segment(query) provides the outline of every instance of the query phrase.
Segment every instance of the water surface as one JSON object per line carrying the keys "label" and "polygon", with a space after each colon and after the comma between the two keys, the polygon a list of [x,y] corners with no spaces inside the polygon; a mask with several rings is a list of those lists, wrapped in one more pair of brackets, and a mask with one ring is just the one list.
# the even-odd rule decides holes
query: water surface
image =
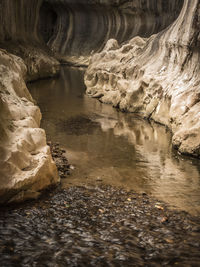
{"label": "water surface", "polygon": [[166,202],[172,207],[180,208],[194,214],[200,215],[200,161],[196,159],[180,156],[172,149],[170,132],[164,127],[154,123],[150,123],[131,114],[126,114],[118,111],[110,106],[102,103],[85,95],[85,89],[83,81],[83,71],[78,69],[63,67],[60,77],[56,79],[42,80],[29,85],[30,91],[33,97],[37,102],[41,109],[43,117],[41,127],[45,129],[47,134],[47,139],[55,142],[59,142],[62,147],[66,148],[69,161],[75,168],[67,180],[63,182],[63,185],[89,183],[87,182],[98,183],[103,182],[118,186],[122,186],[128,189],[133,189],[139,192],[144,192],[151,194],[157,198]]}

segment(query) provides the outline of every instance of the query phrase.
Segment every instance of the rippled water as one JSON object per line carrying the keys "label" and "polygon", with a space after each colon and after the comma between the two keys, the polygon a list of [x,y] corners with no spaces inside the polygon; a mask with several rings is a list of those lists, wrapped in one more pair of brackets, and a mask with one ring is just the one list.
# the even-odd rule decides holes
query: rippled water
{"label": "rippled water", "polygon": [[46,131],[48,139],[54,142],[59,142],[62,147],[66,148],[69,161],[75,168],[67,180],[63,182],[64,186],[71,184],[78,184],[91,182],[96,183],[104,182],[118,186],[123,186],[128,189],[133,189],[139,192],[145,192],[151,194],[159,199],[166,201],[170,206],[189,211],[190,213],[200,215],[200,160],[180,156],[171,148],[171,133],[164,127],[153,123],[149,123],[131,114],[120,113],[109,105],[102,104],[97,99],[92,99],[85,95],[85,89],[83,81],[83,71],[78,69],[64,67],[59,78],[55,79],[43,80],[29,84],[30,92],[40,107],[43,115],[42,126]]}

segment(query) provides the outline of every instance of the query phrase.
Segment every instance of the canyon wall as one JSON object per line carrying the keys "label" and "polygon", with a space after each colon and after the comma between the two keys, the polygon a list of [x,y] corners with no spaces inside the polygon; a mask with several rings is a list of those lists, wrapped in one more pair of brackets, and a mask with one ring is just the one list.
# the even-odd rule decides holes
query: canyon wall
{"label": "canyon wall", "polygon": [[24,79],[27,71],[26,66],[21,58],[10,54],[5,51],[0,49],[0,203],[19,201],[29,198],[34,198],[38,196],[40,190],[58,182],[59,180],[56,167],[51,157],[49,146],[46,145],[46,138],[44,130],[39,128],[41,115],[38,107],[33,104],[33,100],[26,87]]}
{"label": "canyon wall", "polygon": [[51,54],[51,52],[41,38],[38,33],[38,26],[39,12],[42,4],[42,0],[22,0],[18,1],[10,0],[0,0],[0,48],[7,49],[5,50],[20,57],[23,59],[27,67],[27,71],[26,80],[35,80],[39,78],[50,77],[55,75],[59,70],[59,62]]}
{"label": "canyon wall", "polygon": [[57,75],[59,68],[59,62],[51,56],[48,47],[41,40],[37,32],[37,28],[40,6],[42,2],[39,0],[22,0],[18,1],[12,0],[0,0],[0,203],[5,203],[24,200],[30,198],[36,198],[41,190],[51,185],[60,182],[55,164],[52,159],[49,148],[46,144],[46,138],[44,130],[39,128],[40,124],[41,116],[39,109],[35,104],[26,86],[25,81]]}
{"label": "canyon wall", "polygon": [[122,110],[139,114],[143,117],[154,120],[170,128],[173,134],[173,145],[182,153],[193,155],[199,157],[200,155],[200,92],[199,88],[200,80],[199,66],[200,54],[199,46],[200,42],[200,0],[185,0],[182,10],[177,20],[169,27],[157,34],[147,39],[139,37],[135,37],[121,47],[116,40],[109,40],[102,52],[94,55],[91,60],[90,64],[85,76],[85,80],[88,95],[99,98],[102,102],[109,103]]}
{"label": "canyon wall", "polygon": [[104,46],[107,41],[111,38],[115,38],[120,43],[121,43],[137,35],[144,37],[148,37],[162,30],[171,24],[177,17],[180,12],[183,2],[183,0],[170,0],[166,1],[160,0],[148,0],[144,1],[140,0],[131,0],[127,1],[117,0],[72,0],[44,0],[40,14],[40,30],[45,41],[53,51],[65,56],[72,56],[76,55],[81,56],[88,56],[92,52],[100,51]]}

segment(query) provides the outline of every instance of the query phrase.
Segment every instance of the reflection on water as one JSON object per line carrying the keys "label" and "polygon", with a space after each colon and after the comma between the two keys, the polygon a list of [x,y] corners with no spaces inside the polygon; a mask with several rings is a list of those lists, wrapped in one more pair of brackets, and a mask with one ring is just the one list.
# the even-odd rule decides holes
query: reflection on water
{"label": "reflection on water", "polygon": [[88,97],[84,94],[85,90],[83,83],[83,71],[71,68],[63,68],[59,79],[43,80],[29,85],[30,90],[34,98],[38,103],[41,109],[43,116],[42,126],[46,131],[49,141],[58,142],[67,149],[67,156],[70,161],[75,167],[75,169],[67,180],[66,185],[70,183],[77,184],[91,182],[97,183],[101,180],[114,185],[121,186],[141,192],[147,192],[167,202],[171,205],[188,211],[194,214],[200,214],[200,161],[195,159],[178,156],[171,148],[171,135],[164,127],[153,123],[149,123],[130,114],[126,114],[119,112],[108,105],[103,104],[96,100]]}

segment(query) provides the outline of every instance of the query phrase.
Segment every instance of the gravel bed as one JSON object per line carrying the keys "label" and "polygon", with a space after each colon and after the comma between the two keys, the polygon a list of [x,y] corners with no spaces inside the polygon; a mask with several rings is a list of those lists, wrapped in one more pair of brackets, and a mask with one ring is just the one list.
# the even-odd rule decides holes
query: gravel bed
{"label": "gravel bed", "polygon": [[180,212],[168,210],[164,203],[159,203],[145,195],[139,195],[132,191],[128,192],[124,190],[105,185],[99,186],[78,186],[65,189],[59,189],[36,201],[27,203],[17,207],[1,209],[0,220],[0,266],[86,266],[200,266],[200,226],[198,218],[192,217],[184,212]]}

